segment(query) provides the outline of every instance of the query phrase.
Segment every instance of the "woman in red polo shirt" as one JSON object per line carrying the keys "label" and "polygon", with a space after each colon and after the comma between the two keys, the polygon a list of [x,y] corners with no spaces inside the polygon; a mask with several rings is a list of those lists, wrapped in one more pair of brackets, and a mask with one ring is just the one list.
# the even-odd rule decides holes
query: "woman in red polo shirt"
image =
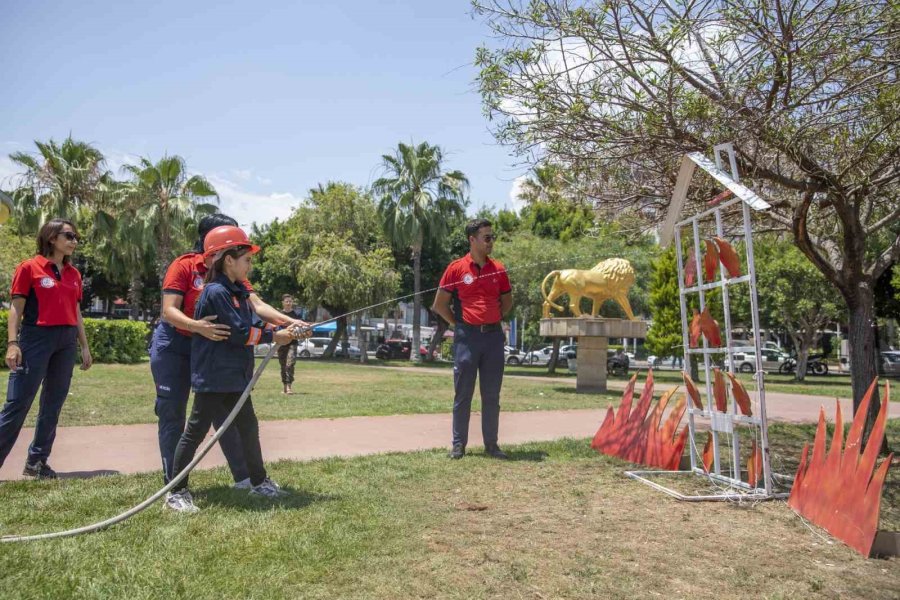
{"label": "woman in red polo shirt", "polygon": [[11,451],[30,409],[39,387],[43,384],[34,438],[30,446],[23,475],[39,479],[55,479],[57,474],[46,464],[55,438],[59,415],[69,389],[78,343],[81,347],[81,370],[87,370],[92,363],[79,304],[82,298],[82,282],[80,273],[71,264],[71,257],[78,245],[78,233],[72,222],[61,219],[53,219],[42,226],[37,237],[37,256],[20,263],[15,272],[11,288],[12,304],[9,312],[6,363],[11,370],[8,385],[6,402],[0,412],[0,467]]}

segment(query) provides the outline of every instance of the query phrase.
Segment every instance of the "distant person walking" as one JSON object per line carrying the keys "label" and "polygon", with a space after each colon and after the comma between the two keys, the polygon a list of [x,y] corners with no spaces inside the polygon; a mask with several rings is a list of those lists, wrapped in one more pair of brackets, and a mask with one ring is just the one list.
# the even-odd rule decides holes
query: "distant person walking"
{"label": "distant person walking", "polygon": [[[288,344],[282,345],[278,347],[278,358],[281,369],[281,378],[283,386],[283,394],[289,395],[293,394],[292,385],[295,379],[295,364],[298,347],[298,341],[294,340]],[[300,314],[294,306],[294,297],[290,294],[284,294],[282,298],[282,314],[293,320],[300,318]]]}

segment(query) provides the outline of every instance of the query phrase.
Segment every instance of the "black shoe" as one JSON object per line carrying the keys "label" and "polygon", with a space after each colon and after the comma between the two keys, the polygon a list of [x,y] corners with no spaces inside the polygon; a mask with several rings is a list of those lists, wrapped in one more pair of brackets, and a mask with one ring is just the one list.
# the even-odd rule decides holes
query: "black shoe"
{"label": "black shoe", "polygon": [[32,464],[27,462],[23,471],[23,476],[40,480],[45,479],[57,479],[57,473],[44,461],[40,461]]}
{"label": "black shoe", "polygon": [[509,459],[508,455],[503,452],[496,444],[485,446],[485,454],[490,457],[497,459],[503,460],[507,460]]}
{"label": "black shoe", "polygon": [[455,444],[449,454],[449,458],[454,459],[459,459],[463,458],[465,454],[465,447],[459,444]]}

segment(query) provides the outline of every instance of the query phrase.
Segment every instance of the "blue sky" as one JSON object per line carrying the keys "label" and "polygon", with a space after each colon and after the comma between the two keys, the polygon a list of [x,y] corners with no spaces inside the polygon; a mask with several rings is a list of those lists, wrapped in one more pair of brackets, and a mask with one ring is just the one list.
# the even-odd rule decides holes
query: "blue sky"
{"label": "blue sky", "polygon": [[398,141],[428,141],[444,148],[447,167],[464,171],[471,180],[472,211],[484,204],[508,208],[514,180],[527,170],[491,137],[474,83],[477,72],[472,63],[476,47],[490,39],[486,25],[472,15],[468,1],[227,2],[53,2],[5,2],[0,14],[2,92],[0,96],[0,180],[12,174],[9,152],[33,149],[32,139],[64,138],[69,132],[101,149],[115,168],[141,154],[156,159],[167,153],[183,155],[192,171],[209,176],[221,194],[222,208],[244,223],[284,216],[319,182],[342,180],[365,186],[379,176],[380,155],[393,151]]}

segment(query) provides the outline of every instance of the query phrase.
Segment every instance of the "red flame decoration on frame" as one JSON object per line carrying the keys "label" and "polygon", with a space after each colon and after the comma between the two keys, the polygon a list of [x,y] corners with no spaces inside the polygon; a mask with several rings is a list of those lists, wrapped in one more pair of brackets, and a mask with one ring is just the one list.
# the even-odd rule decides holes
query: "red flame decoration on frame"
{"label": "red flame decoration on frame", "polygon": [[665,393],[648,416],[653,394],[653,374],[649,371],[637,407],[631,409],[637,375],[632,377],[623,394],[618,412],[614,414],[612,407],[608,409],[606,417],[593,439],[591,447],[599,452],[633,462],[669,470],[677,471],[689,431],[686,425],[676,438],[675,433],[686,409],[686,399],[684,395],[679,398],[662,427],[660,423],[667,404],[677,388],[673,388]]}
{"label": "red flame decoration on frame", "polygon": [[869,556],[877,530],[882,489],[893,455],[889,455],[876,470],[875,464],[884,436],[890,389],[889,384],[885,386],[885,394],[866,447],[861,454],[861,438],[871,399],[877,384],[877,378],[870,386],[857,411],[850,428],[845,447],[843,443],[843,423],[839,402],[836,409],[834,436],[826,457],[826,430],[824,406],[821,410],[811,458],[809,456],[809,443],[804,448],[788,503],[795,511],[828,531],[864,556]]}

